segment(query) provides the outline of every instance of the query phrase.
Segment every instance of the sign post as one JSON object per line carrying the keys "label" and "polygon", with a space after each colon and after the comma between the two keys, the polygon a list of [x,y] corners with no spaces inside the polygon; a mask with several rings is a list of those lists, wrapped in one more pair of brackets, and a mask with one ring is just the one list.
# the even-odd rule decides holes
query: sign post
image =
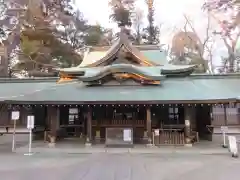
{"label": "sign post", "polygon": [[225,148],[227,148],[228,147],[226,143],[226,134],[228,131],[228,127],[226,126],[221,126],[221,129],[223,137],[223,143],[222,147]]}
{"label": "sign post", "polygon": [[12,152],[16,151],[15,150],[15,142],[16,128],[16,121],[19,120],[20,115],[19,111],[12,111],[11,118],[13,121],[14,125],[13,129],[14,127],[13,131],[12,144]]}
{"label": "sign post", "polygon": [[32,130],[34,127],[34,116],[33,115],[29,115],[27,118],[27,127],[29,131],[29,146],[28,153],[24,154],[25,155],[30,155],[28,156],[32,155]]}

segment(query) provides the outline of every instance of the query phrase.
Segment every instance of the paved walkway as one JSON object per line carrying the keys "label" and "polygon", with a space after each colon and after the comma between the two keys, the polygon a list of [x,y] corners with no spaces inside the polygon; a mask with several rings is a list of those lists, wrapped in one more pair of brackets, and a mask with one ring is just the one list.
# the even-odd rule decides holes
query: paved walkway
{"label": "paved walkway", "polygon": [[[32,150],[32,152],[37,153],[55,153],[59,154],[63,153],[72,154],[84,154],[105,153],[122,153],[143,154],[167,154],[171,153],[171,154],[175,153],[180,154],[229,154],[228,149],[224,149],[219,145],[214,145],[204,144],[194,145],[193,147],[177,146],[173,146],[151,147],[147,147],[143,145],[137,145],[132,148],[105,148],[104,145],[92,145],[91,147],[87,147],[83,145],[79,144],[59,143],[58,145],[57,143],[55,147],[49,147],[47,143],[43,143],[39,142],[41,143],[33,143]],[[28,152],[28,145],[17,148],[16,151],[18,153],[24,153]]]}
{"label": "paved walkway", "polygon": [[[143,154],[226,154],[230,155],[227,149],[222,148],[220,144],[214,144],[208,141],[202,142],[198,144],[194,144],[193,147],[175,146],[147,147],[143,145],[135,145],[134,148],[107,148],[103,145],[94,145],[90,147],[85,147],[81,142],[77,141],[66,141],[58,142],[55,148],[49,148],[48,143],[44,143],[43,141],[35,141],[32,145],[32,152],[36,153],[49,154],[84,154],[107,153],[120,153]],[[26,135],[19,136],[19,134],[16,138],[16,153],[24,154],[24,153],[28,152],[28,136]],[[8,136],[0,136],[0,153],[11,153],[12,139],[12,135]]]}
{"label": "paved walkway", "polygon": [[25,156],[17,154],[11,155],[0,155],[1,160],[5,163],[1,163],[0,168],[1,180],[41,180],[45,179],[50,180],[147,180],[206,180],[224,180],[228,179],[235,180],[239,180],[239,175],[240,159],[235,159],[225,155],[217,155],[211,156],[207,155],[185,154],[135,154],[125,153],[117,154],[100,153],[96,154],[80,154],[50,155],[48,156],[40,154],[31,156]]}

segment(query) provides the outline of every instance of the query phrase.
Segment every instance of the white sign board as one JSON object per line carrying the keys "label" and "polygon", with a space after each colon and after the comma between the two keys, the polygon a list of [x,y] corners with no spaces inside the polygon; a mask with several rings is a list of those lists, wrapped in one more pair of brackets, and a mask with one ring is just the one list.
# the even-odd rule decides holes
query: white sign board
{"label": "white sign board", "polygon": [[186,126],[190,126],[190,121],[189,120],[185,120],[185,124]]}
{"label": "white sign board", "polygon": [[238,154],[238,150],[236,137],[234,136],[228,136],[229,144],[229,148],[230,152],[234,154]]}
{"label": "white sign board", "polygon": [[34,117],[35,116],[31,115],[27,117],[27,128],[29,129],[33,129],[34,127]]}
{"label": "white sign board", "polygon": [[11,118],[13,120],[19,120],[20,116],[20,112],[18,111],[12,111]]}
{"label": "white sign board", "polygon": [[221,126],[221,131],[226,133],[228,131],[228,127],[226,126]]}
{"label": "white sign board", "polygon": [[69,114],[78,114],[78,108],[69,108]]}
{"label": "white sign board", "polygon": [[155,136],[159,136],[159,129],[155,129],[154,132]]}
{"label": "white sign board", "polygon": [[131,141],[132,139],[132,134],[131,129],[124,129],[123,132],[123,140],[126,141]]}

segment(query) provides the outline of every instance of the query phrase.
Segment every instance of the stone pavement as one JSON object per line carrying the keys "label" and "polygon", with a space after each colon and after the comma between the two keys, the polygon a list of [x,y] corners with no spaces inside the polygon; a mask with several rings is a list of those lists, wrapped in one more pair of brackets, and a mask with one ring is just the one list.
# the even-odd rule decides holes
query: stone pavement
{"label": "stone pavement", "polygon": [[[68,141],[58,142],[55,148],[49,148],[47,143],[45,143],[42,141],[34,141],[32,145],[32,150],[34,153],[49,154],[83,154],[106,153],[120,153],[143,154],[177,154],[221,154],[226,154],[230,155],[227,149],[222,148],[219,144],[214,144],[211,142],[202,142],[191,147],[178,146],[172,147],[174,146],[162,146],[158,148],[156,147],[147,147],[143,145],[135,145],[134,148],[105,148],[104,145],[94,145],[91,147],[86,147],[81,143],[77,141]],[[23,154],[28,152],[28,135],[17,135],[16,140],[16,153]],[[0,153],[10,153],[12,144],[12,135],[7,135],[3,136],[0,136]]]}
{"label": "stone pavement", "polygon": [[[171,154],[175,153],[180,154],[220,154],[218,155],[225,154],[229,154],[228,149],[224,149],[219,145],[212,146],[214,145],[208,145],[204,144],[200,145],[195,145],[192,147],[176,146],[148,147],[147,147],[143,145],[135,145],[134,148],[105,148],[104,145],[94,145],[90,147],[85,147],[84,145],[80,144],[74,144],[62,143],[56,144],[56,147],[48,147],[48,143],[38,142],[34,143],[33,142],[32,151],[32,152],[37,153],[41,153],[45,154],[49,153],[60,154],[84,154],[105,153],[121,153],[142,154],[167,154],[171,153]],[[16,149],[16,152],[22,154],[26,153],[28,150],[28,145],[25,145],[20,147]]]}
{"label": "stone pavement", "polygon": [[1,161],[5,163],[0,163],[0,172],[2,180],[41,180],[45,179],[50,180],[147,180],[206,180],[224,180],[228,179],[235,180],[239,180],[240,172],[239,173],[240,159],[234,159],[226,155],[214,155],[184,154],[137,154],[123,153],[119,154],[97,153],[92,154],[70,154],[50,156],[46,156],[42,154],[37,154],[29,157],[17,154],[13,155],[0,155]]}
{"label": "stone pavement", "polygon": [[49,148],[47,144],[42,142],[33,142],[33,150],[34,154],[31,156],[23,156],[28,150],[27,141],[17,141],[17,146],[16,153],[11,153],[11,140],[0,144],[0,156],[1,160],[0,169],[1,180],[41,180],[45,179],[54,180],[147,180],[214,180],[224,180],[228,179],[235,180],[239,180],[240,174],[240,158],[232,158],[228,150],[223,148],[219,145],[215,145],[211,143],[203,143],[197,144],[192,147],[169,147],[165,146],[160,148],[154,147],[149,147],[137,145],[133,148],[104,148],[104,146],[98,146],[86,147],[78,143],[58,143],[55,148]]}

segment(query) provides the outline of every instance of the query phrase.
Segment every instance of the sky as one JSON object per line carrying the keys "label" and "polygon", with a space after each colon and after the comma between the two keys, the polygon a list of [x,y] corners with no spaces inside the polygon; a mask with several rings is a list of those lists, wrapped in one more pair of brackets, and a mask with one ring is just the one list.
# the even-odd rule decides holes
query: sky
{"label": "sky", "polygon": [[[190,19],[195,29],[200,37],[204,38],[207,21],[206,20],[207,18],[206,13],[203,12],[201,8],[205,0],[154,0],[155,14],[155,21],[156,25],[158,24],[162,24],[161,37],[161,43],[166,44],[170,44],[173,34],[180,29],[182,29],[185,21],[183,15],[187,15]],[[110,9],[108,5],[109,0],[75,0],[75,4],[89,21],[89,23],[94,24],[98,23],[106,27],[117,29],[117,25],[109,20]],[[220,56],[226,56],[226,50],[222,42],[218,42],[216,50],[212,53],[218,55],[214,57],[216,64],[219,60]],[[144,0],[136,0],[136,4],[137,8],[142,9],[147,15],[147,8]]]}
{"label": "sky", "polygon": [[[164,43],[169,42],[172,36],[173,32],[180,28],[181,29],[184,23],[184,19],[183,15],[185,14],[190,17],[197,31],[201,34],[203,27],[203,23],[197,23],[204,20],[203,13],[201,7],[203,3],[203,0],[154,0],[155,14],[155,21],[156,25],[162,24],[162,35],[161,39]],[[117,25],[109,20],[109,16],[111,11],[108,5],[109,0],[75,0],[77,7],[82,11],[84,15],[89,21],[89,23],[94,24],[98,23],[106,27],[117,29]],[[136,0],[136,7],[143,10],[147,16],[147,8],[144,0]],[[145,17],[145,23],[147,23],[147,19]]]}
{"label": "sky", "polygon": [[[201,12],[201,5],[203,1],[204,0],[155,0],[154,3],[154,7],[156,8],[155,13],[155,17],[156,23],[160,23],[164,22],[170,24],[180,24],[183,19],[183,14],[185,13],[190,15],[195,18],[197,18]],[[108,4],[109,0],[75,0],[75,3],[84,14],[87,19],[89,19],[90,24],[91,23],[95,23],[97,22],[107,27],[115,27],[113,23],[109,21],[110,7],[109,9]],[[146,7],[145,0],[136,0],[136,6],[141,9],[145,11],[145,15],[146,13]],[[191,11],[188,10],[191,9]]]}

